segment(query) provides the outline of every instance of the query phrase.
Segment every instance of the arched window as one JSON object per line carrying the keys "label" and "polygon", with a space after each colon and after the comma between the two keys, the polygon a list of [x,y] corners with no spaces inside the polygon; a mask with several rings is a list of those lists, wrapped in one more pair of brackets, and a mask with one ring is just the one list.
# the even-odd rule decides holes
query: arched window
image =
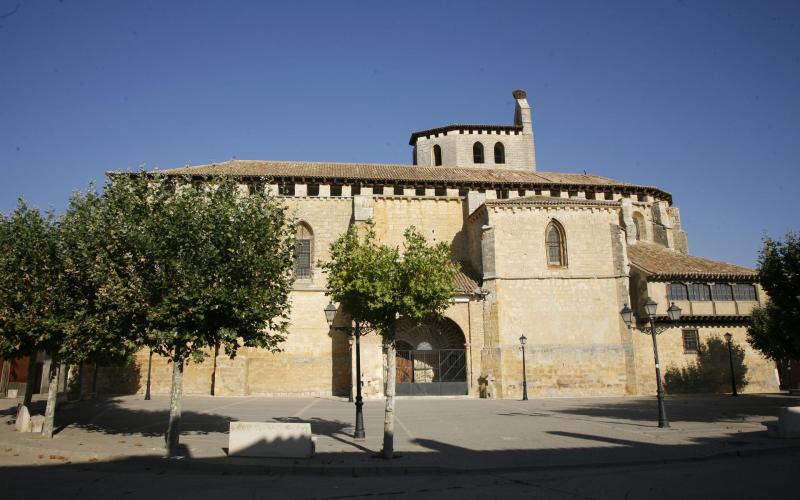
{"label": "arched window", "polygon": [[473,146],[473,160],[475,164],[484,164],[484,149],[482,143],[476,142]]}
{"label": "arched window", "polygon": [[555,266],[564,267],[567,265],[565,236],[563,228],[557,221],[553,220],[548,225],[545,232],[545,236],[547,260],[548,266]]}
{"label": "arched window", "polygon": [[298,279],[310,279],[312,275],[313,249],[313,233],[310,227],[304,221],[298,224],[296,232],[295,255],[295,277]]}
{"label": "arched window", "polygon": [[636,231],[636,241],[645,239],[644,234],[645,226],[645,222],[644,217],[638,212],[633,214],[633,219]]}
{"label": "arched window", "polygon": [[505,164],[505,150],[504,146],[501,142],[497,142],[494,146],[494,160],[495,164]]}
{"label": "arched window", "polygon": [[441,148],[438,144],[433,146],[433,161],[435,166],[441,166],[442,164],[442,152]]}
{"label": "arched window", "polygon": [[667,292],[668,294],[668,299],[672,301],[677,300],[682,300],[680,301],[688,300],[688,293],[686,285],[682,283],[669,283]]}

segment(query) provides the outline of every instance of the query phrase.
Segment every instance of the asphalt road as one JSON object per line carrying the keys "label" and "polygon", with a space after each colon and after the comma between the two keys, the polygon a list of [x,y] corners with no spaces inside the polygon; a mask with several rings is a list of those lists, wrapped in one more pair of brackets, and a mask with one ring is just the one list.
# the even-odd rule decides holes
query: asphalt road
{"label": "asphalt road", "polygon": [[131,462],[70,464],[57,457],[18,456],[0,449],[0,490],[3,498],[114,499],[122,498],[219,499],[295,498],[299,499],[394,498],[434,499],[453,498],[632,499],[747,499],[796,498],[798,490],[797,476],[800,471],[800,453],[709,460],[646,466],[600,467],[492,474],[409,475],[357,477],[347,476],[261,475],[250,470],[247,474],[218,473],[179,466],[168,460],[155,460],[145,463]]}

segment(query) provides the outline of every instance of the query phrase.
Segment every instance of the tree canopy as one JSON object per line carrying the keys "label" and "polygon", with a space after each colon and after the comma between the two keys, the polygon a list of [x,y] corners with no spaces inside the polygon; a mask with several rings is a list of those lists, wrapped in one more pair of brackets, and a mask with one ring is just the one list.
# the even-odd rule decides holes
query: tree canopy
{"label": "tree canopy", "polygon": [[795,233],[788,233],[783,240],[765,239],[759,258],[759,265],[761,285],[769,296],[769,300],[763,307],[757,308],[752,313],[750,326],[748,330],[748,342],[768,357],[777,360],[800,359],[800,237]]}
{"label": "tree canopy", "polygon": [[383,447],[382,454],[384,458],[393,458],[394,410],[396,350],[395,346],[396,320],[402,316],[416,323],[433,314],[442,314],[452,297],[456,265],[451,261],[449,247],[444,243],[429,245],[423,236],[413,227],[407,228],[402,252],[396,247],[378,243],[372,223],[366,225],[362,236],[354,225],[331,245],[330,260],[321,264],[327,274],[329,294],[357,322],[369,323],[383,336],[386,355],[387,373]]}
{"label": "tree canopy", "polygon": [[139,337],[140,343],[174,362],[169,429],[167,435],[169,454],[177,453],[183,366],[186,360],[200,361],[217,345],[233,358],[241,347],[257,347],[277,351],[287,331],[294,250],[294,225],[287,215],[285,205],[263,192],[247,196],[232,178],[214,178],[196,184],[190,179],[175,179],[142,173],[115,176],[106,188],[98,215],[100,233],[105,239],[99,259],[104,269],[102,292],[121,327]]}

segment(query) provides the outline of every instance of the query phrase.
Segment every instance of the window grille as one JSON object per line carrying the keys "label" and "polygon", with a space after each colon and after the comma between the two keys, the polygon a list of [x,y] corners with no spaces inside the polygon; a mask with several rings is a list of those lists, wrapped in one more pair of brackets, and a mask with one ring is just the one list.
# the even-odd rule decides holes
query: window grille
{"label": "window grille", "polygon": [[307,195],[310,196],[319,196],[319,184],[308,184],[307,189]]}
{"label": "window grille", "polygon": [[446,193],[446,188],[441,186],[437,186],[436,188],[435,186],[435,196],[446,196],[447,192]]}
{"label": "window grille", "polygon": [[698,331],[694,329],[688,330],[682,330],[683,345],[685,353],[697,353],[699,350],[699,336]]}
{"label": "window grille", "polygon": [[715,283],[712,288],[712,294],[713,300],[718,301],[733,301],[733,294],[732,289],[730,285],[725,283]]}
{"label": "window grille", "polygon": [[279,195],[288,196],[294,196],[295,192],[295,187],[294,183],[283,183],[278,185],[278,189]]}
{"label": "window grille", "polygon": [[614,195],[613,192],[605,192],[604,195],[605,200],[612,200],[614,199]]}
{"label": "window grille", "polygon": [[402,195],[404,194],[404,190],[403,186],[394,186],[393,189],[393,194],[396,195]]}
{"label": "window grille", "polygon": [[338,196],[336,197],[342,196],[342,185],[334,184],[335,185],[331,185],[331,196]]}
{"label": "window grille", "polygon": [[423,187],[417,187],[419,188],[415,188],[415,195],[418,196],[425,196],[426,193],[426,189]]}
{"label": "window grille", "polygon": [[546,248],[548,265],[553,266],[565,266],[566,264],[565,245],[563,231],[558,223],[553,220],[548,226],[546,230]]}
{"label": "window grille", "polygon": [[711,299],[710,288],[707,284],[703,283],[692,283],[688,285],[689,300],[694,301],[708,301]]}
{"label": "window grille", "polygon": [[668,283],[668,299],[672,301],[677,300],[688,300],[688,294],[686,285],[682,283]]}
{"label": "window grille", "polygon": [[306,224],[302,223],[298,225],[296,234],[295,253],[295,277],[298,279],[308,279],[312,277],[312,254],[313,234],[310,228]]}
{"label": "window grille", "polygon": [[382,185],[376,185],[374,186],[373,187],[373,194],[383,195],[384,193],[384,186]]}
{"label": "window grille", "polygon": [[756,289],[753,284],[743,283],[735,283],[734,286],[734,296],[737,301],[756,301],[757,299]]}
{"label": "window grille", "polygon": [[593,191],[587,191],[586,194],[586,199],[589,200],[595,200],[596,198],[596,193]]}
{"label": "window grille", "polygon": [[360,195],[361,193],[361,185],[359,184],[353,184],[351,187],[351,195]]}

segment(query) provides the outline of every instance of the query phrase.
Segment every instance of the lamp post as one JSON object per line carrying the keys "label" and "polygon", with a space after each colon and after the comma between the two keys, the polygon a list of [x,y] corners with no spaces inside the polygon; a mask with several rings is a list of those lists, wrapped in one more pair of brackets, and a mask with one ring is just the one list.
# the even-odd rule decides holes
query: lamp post
{"label": "lamp post", "polygon": [[146,390],[144,400],[151,400],[151,381],[152,361],[153,353],[151,348],[149,352],[148,363],[148,370],[146,384]]}
{"label": "lamp post", "polygon": [[735,380],[734,366],[732,352],[732,334],[728,332],[724,334],[725,341],[726,340],[729,353],[729,358],[731,378],[732,396],[734,397],[738,396]]}
{"label": "lamp post", "polygon": [[[664,401],[664,394],[661,376],[657,342],[657,336],[660,332],[657,328],[655,320],[655,316],[657,311],[657,304],[652,298],[648,297],[643,305],[650,322],[650,334],[652,338],[653,344],[657,389],[658,409],[659,414],[658,423],[659,428],[667,428],[670,426],[667,418]],[[631,328],[634,322],[634,315],[632,311],[626,303],[620,313],[628,328]],[[674,322],[679,321],[681,314],[681,309],[674,304],[674,301],[667,311],[669,319]]]}
{"label": "lamp post", "polygon": [[527,339],[523,334],[519,339],[521,347],[522,355],[523,384],[523,392],[522,401],[528,401],[527,386],[526,366],[525,351],[525,347]]}
{"label": "lamp post", "polygon": [[360,337],[370,331],[365,329],[363,333],[359,322],[355,322],[355,327],[334,327],[333,324],[335,316],[337,312],[337,307],[330,302],[324,309],[326,320],[330,328],[347,332],[353,335],[355,341],[356,359],[356,396],[355,403],[356,411],[354,439],[361,440],[365,439],[365,431],[363,417],[363,406],[360,359]]}

